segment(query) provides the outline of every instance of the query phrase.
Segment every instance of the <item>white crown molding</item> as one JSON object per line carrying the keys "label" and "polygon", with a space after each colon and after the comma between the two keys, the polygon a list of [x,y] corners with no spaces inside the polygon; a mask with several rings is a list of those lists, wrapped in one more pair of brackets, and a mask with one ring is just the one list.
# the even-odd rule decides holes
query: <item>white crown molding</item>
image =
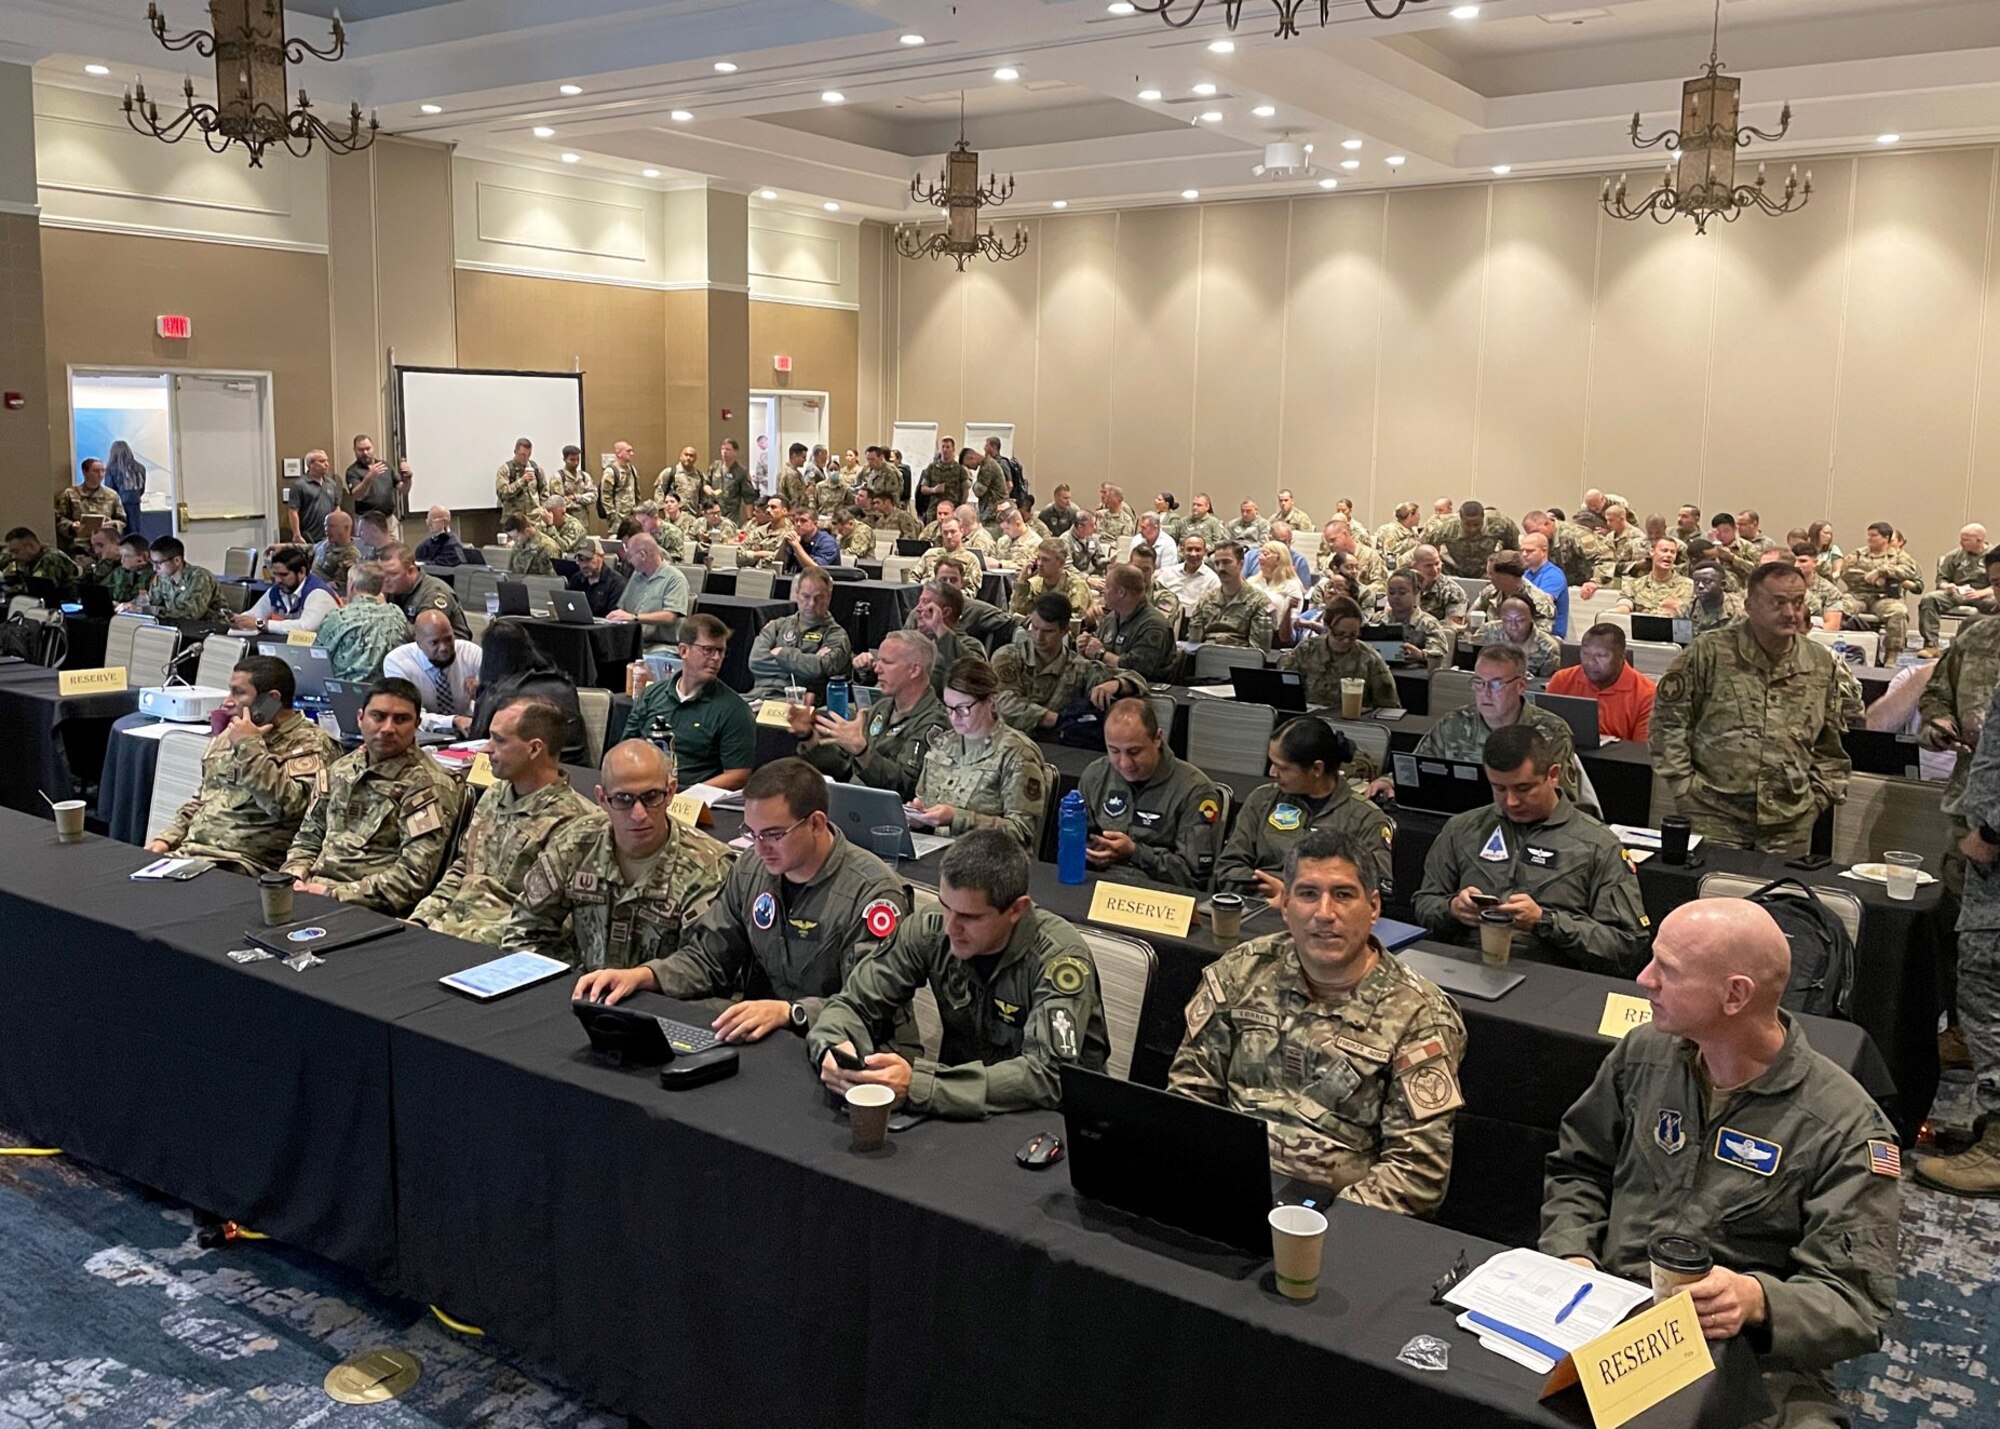
{"label": "white crown molding", "polygon": [[329,251],[327,244],[169,228],[152,225],[54,215],[41,213],[41,227],[111,233],[130,236],[182,241],[211,243],[227,246],[264,249],[326,256]]}
{"label": "white crown molding", "polygon": [[749,296],[752,303],[768,303],[842,311],[858,312],[862,309],[860,303],[839,300],[781,296],[752,291]]}
{"label": "white crown molding", "polygon": [[662,292],[693,291],[713,291],[748,295],[750,291],[748,285],[717,283],[702,281],[666,281],[584,273],[526,265],[459,259],[453,264],[456,269],[476,272],[595,284]]}

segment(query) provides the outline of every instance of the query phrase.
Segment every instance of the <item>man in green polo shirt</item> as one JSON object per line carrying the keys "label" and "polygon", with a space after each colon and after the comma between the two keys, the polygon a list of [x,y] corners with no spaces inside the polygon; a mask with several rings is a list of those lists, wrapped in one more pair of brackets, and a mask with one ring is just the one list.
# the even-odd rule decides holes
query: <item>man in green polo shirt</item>
{"label": "man in green polo shirt", "polygon": [[624,541],[626,559],[634,569],[615,608],[605,618],[614,621],[639,621],[644,646],[656,646],[669,644],[676,626],[693,606],[687,580],[676,567],[668,563],[654,536],[641,531]]}
{"label": "man in green polo shirt", "polygon": [[742,697],[719,681],[728,646],[729,628],[714,615],[699,612],[680,621],[678,652],[683,667],[677,677],[651,683],[631,710],[622,738],[655,740],[662,731],[671,736],[681,788],[700,782],[723,789],[740,789],[748,779],[755,761],[756,739],[754,718]]}

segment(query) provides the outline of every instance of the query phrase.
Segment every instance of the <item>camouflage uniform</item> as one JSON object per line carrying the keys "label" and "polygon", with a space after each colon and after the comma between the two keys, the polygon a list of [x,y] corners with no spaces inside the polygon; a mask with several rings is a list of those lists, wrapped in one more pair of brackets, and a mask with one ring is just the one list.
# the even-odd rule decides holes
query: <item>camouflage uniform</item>
{"label": "camouflage uniform", "polygon": [[1377,528],[1372,537],[1372,545],[1390,569],[1398,568],[1421,541],[1421,529],[1405,527],[1399,522],[1392,521]]}
{"label": "camouflage uniform", "polygon": [[1294,532],[1309,532],[1319,529],[1311,516],[1295,504],[1290,511],[1274,508],[1269,520],[1274,521],[1283,520],[1293,528]]}
{"label": "camouflage uniform", "polygon": [[574,823],[556,832],[522,879],[522,892],[502,931],[501,946],[508,951],[532,951],[563,960],[586,971],[634,966],[676,951],[729,874],[735,857],[727,847],[705,835],[673,823],[659,853],[645,864],[636,883],[627,879],[618,857],[607,820]]}
{"label": "camouflage uniform", "polygon": [[1593,581],[1604,583],[1614,578],[1614,564],[1611,548],[1604,538],[1572,522],[1557,521],[1549,537],[1548,559],[1562,571],[1568,584],[1578,586]]}
{"label": "camouflage uniform", "polygon": [[947,459],[940,456],[925,468],[919,479],[919,491],[928,486],[938,487],[934,495],[935,501],[948,501],[955,507],[964,503],[967,499],[969,488],[968,472],[956,457]]}
{"label": "camouflage uniform", "polygon": [[141,600],[150,589],[154,573],[149,562],[135,570],[126,568],[120,561],[109,562],[111,569],[107,572],[100,570],[97,583],[104,585],[115,605]]}
{"label": "camouflage uniform", "polygon": [[[685,511],[700,514],[704,503],[704,475],[699,468],[677,464],[661,469],[655,478],[652,499],[656,504],[663,503],[666,495],[671,492],[679,498]],[[729,519],[733,514],[725,508],[724,517]]]}
{"label": "camouflage uniform", "polygon": [[1064,549],[1066,563],[1073,569],[1088,577],[1104,575],[1111,560],[1112,543],[1100,533],[1085,543],[1073,529],[1058,538]]}
{"label": "camouflage uniform", "polygon": [[324,541],[315,547],[316,555],[312,570],[330,585],[341,599],[346,599],[348,591],[348,578],[352,568],[362,560],[358,547],[351,542],[344,545],[335,545]]}
{"label": "camouflage uniform", "polygon": [[1526,642],[1514,642],[1497,621],[1491,621],[1480,627],[1478,645],[1482,647],[1506,643],[1518,643],[1527,655],[1528,673],[1531,678],[1546,678],[1562,666],[1563,646],[1556,638],[1538,626]]}
{"label": "camouflage uniform", "polygon": [[1376,945],[1377,964],[1350,992],[1320,999],[1306,980],[1289,932],[1252,939],[1209,966],[1186,1012],[1187,1033],[1170,1071],[1168,1089],[1265,1120],[1272,1168],[1279,1173],[1337,1189],[1342,1200],[1413,1216],[1429,1216],[1441,1205],[1449,1179],[1455,1111],[1463,1104],[1456,1072],[1467,1042],[1463,1021],[1448,996]]}
{"label": "camouflage uniform", "polygon": [[1532,961],[1556,963],[1621,977],[1633,977],[1647,959],[1651,933],[1636,874],[1615,834],[1563,798],[1547,820],[1531,824],[1514,823],[1496,806],[1477,807],[1450,817],[1427,853],[1422,884],[1413,899],[1417,919],[1442,940],[1477,945],[1478,933],[1454,918],[1448,906],[1459,891],[1469,887],[1504,898],[1515,892],[1528,894],[1543,910],[1542,922],[1531,932],[1515,932],[1514,955]]}
{"label": "camouflage uniform", "polygon": [[1687,616],[1694,606],[1694,591],[1691,579],[1684,575],[1675,574],[1665,581],[1656,580],[1649,572],[1622,580],[1619,588],[1623,600],[1629,602],[1634,613]]}
{"label": "camouflage uniform", "polygon": [[1041,728],[1045,712],[1060,713],[1103,681],[1115,679],[1120,683],[1119,697],[1145,694],[1148,687],[1143,679],[1129,671],[1117,670],[1086,658],[1066,646],[1057,659],[1043,664],[1031,644],[1016,641],[1005,646],[992,657],[991,665],[1002,686],[995,698],[998,716],[1011,727],[1031,735]]}
{"label": "camouflage uniform", "polygon": [[[1923,727],[1918,739],[1923,748],[1936,750],[1944,747],[1940,733],[1931,727],[1936,719],[1951,717],[1964,744],[1976,749],[1989,702],[2000,683],[2000,620],[1979,620],[1963,628],[1933,670],[1918,700]],[[1959,753],[1940,802],[1950,825],[1941,873],[1947,891],[1958,896],[1964,887],[1966,863],[1958,844],[1972,826],[1962,810],[1974,757],[1971,753]]]}
{"label": "camouflage uniform", "polygon": [[847,677],[852,667],[853,649],[846,629],[830,616],[819,622],[807,623],[802,615],[793,614],[768,622],[759,631],[751,650],[749,668],[754,683],[749,698],[782,697],[792,683],[823,696],[828,679]]}
{"label": "camouflage uniform", "polygon": [[1556,618],[1556,607],[1552,597],[1530,580],[1523,579],[1518,590],[1511,594],[1504,594],[1496,584],[1489,584],[1472,605],[1471,610],[1482,615],[1485,623],[1497,623],[1499,608],[1504,600],[1516,598],[1526,599],[1532,608],[1537,626],[1543,628],[1551,626]]}
{"label": "camouflage uniform", "polygon": [[102,484],[94,492],[80,485],[71,485],[64,488],[56,494],[54,502],[57,541],[60,546],[81,550],[87,544],[78,527],[82,518],[92,516],[108,522],[125,523],[124,507],[118,494]]}
{"label": "camouflage uniform", "polygon": [[880,517],[871,511],[870,520],[878,533],[891,535],[898,539],[920,539],[924,524],[905,508],[895,505],[885,517]]}
{"label": "camouflage uniform", "polygon": [[748,470],[739,462],[724,464],[718,459],[711,464],[706,482],[707,489],[719,491],[722,513],[740,521],[742,512],[760,500],[760,493]]}
{"label": "camouflage uniform", "polygon": [[1649,733],[1653,767],[1697,832],[1724,845],[1792,856],[1806,850],[1814,821],[1822,809],[1845,800],[1851,765],[1841,741],[1843,698],[1830,652],[1802,636],[1775,662],[1763,653],[1746,623],[1699,635],[1660,680]]}
{"label": "camouflage uniform", "polygon": [[703,517],[698,519],[692,534],[694,540],[703,545],[724,544],[737,544],[741,530],[735,522],[726,517],[718,517],[712,521]]}
{"label": "camouflage uniform", "polygon": [[1686,607],[1684,613],[1690,620],[1692,634],[1696,635],[1727,627],[1740,621],[1744,614],[1743,597],[1732,592],[1725,592],[1720,603],[1715,606],[1709,606],[1697,601]]}
{"label": "camouflage uniform", "polygon": [[993,560],[999,564],[1012,567],[1025,567],[1036,558],[1040,542],[1043,538],[1035,534],[1033,530],[1025,527],[1019,537],[1003,534],[994,541]]}
{"label": "camouflage uniform", "polygon": [[1468,601],[1463,587],[1448,574],[1440,574],[1439,578],[1420,591],[1418,600],[1419,608],[1434,619],[1443,622],[1463,619],[1468,609]]}
{"label": "camouflage uniform", "polygon": [[799,755],[821,771],[840,781],[896,790],[907,802],[915,793],[934,731],[949,731],[949,718],[935,689],[927,691],[907,713],[898,713],[892,701],[878,700],[865,714],[869,742],[861,755],[852,755],[832,742],[800,746]]}
{"label": "camouflage uniform", "polygon": [[1614,576],[1621,577],[1644,576],[1650,567],[1652,543],[1641,528],[1629,524],[1621,534],[1606,530],[1601,536],[1610,553]]}
{"label": "camouflage uniform", "polygon": [[1405,643],[1423,649],[1426,664],[1434,671],[1450,662],[1456,645],[1456,635],[1435,618],[1420,608],[1407,617],[1399,617],[1384,608],[1375,613],[1375,620],[1380,624],[1403,625]]}
{"label": "camouflage uniform", "polygon": [[1182,613],[1178,596],[1173,590],[1159,583],[1159,578],[1156,573],[1147,592],[1147,602],[1168,625],[1170,632]]}
{"label": "camouflage uniform", "polygon": [[1011,488],[1011,472],[999,459],[988,457],[982,460],[973,479],[971,499],[977,504],[979,524],[990,525],[997,520],[996,507],[1007,499]]}
{"label": "camouflage uniform", "polygon": [[802,470],[794,467],[787,461],[780,469],[776,492],[790,510],[800,510],[810,505],[812,500],[811,489]]}
{"label": "camouflage uniform", "polygon": [[1104,868],[1098,876],[1122,882],[1129,873],[1186,890],[1207,888],[1220,840],[1221,797],[1214,783],[1200,769],[1163,749],[1152,777],[1136,788],[1103,757],[1087,765],[1079,781],[1093,832],[1122,832],[1136,844],[1129,861]]}
{"label": "camouflage uniform", "polygon": [[1222,589],[1213,590],[1199,600],[1188,620],[1185,637],[1191,642],[1270,650],[1275,632],[1274,612],[1269,601],[1246,583],[1232,596]]}
{"label": "camouflage uniform", "polygon": [[686,563],[690,561],[690,539],[685,527],[675,522],[659,520],[652,534],[661,551],[663,559],[671,563]]}
{"label": "camouflage uniform", "polygon": [[[10,559],[0,573],[0,583],[11,592],[25,591],[25,583],[30,579],[46,581],[53,585],[61,602],[74,600],[80,574],[75,563],[53,547],[45,546],[33,562],[23,563]],[[183,577],[199,568],[187,565],[184,569]],[[212,577],[210,594],[214,595]]]}
{"label": "camouflage uniform", "polygon": [[[1015,581],[1009,603],[1012,614],[1025,618],[1031,614],[1035,601],[1051,591],[1041,575],[1035,574]],[[1069,598],[1074,615],[1081,616],[1087,613],[1094,601],[1094,597],[1082,575],[1072,567],[1065,569],[1062,585],[1058,592]]]}
{"label": "camouflage uniform", "polygon": [[[1475,706],[1466,706],[1447,713],[1418,741],[1414,754],[1464,763],[1480,764],[1491,731]],[[1582,773],[1573,748],[1573,738],[1569,725],[1558,716],[1524,700],[1514,723],[1531,725],[1540,731],[1563,766],[1562,791],[1572,799],[1579,797]]]}
{"label": "camouflage uniform", "polygon": [[221,621],[225,613],[215,577],[205,568],[183,561],[181,571],[171,576],[158,572],[143,600],[144,607],[157,618],[192,621],[197,620]]}
{"label": "camouflage uniform", "polygon": [[540,532],[544,540],[553,546],[555,555],[573,559],[589,535],[587,527],[572,511],[565,516],[561,524],[552,528],[544,527]]}
{"label": "camouflage uniform", "polygon": [[1476,536],[1465,533],[1463,518],[1456,515],[1440,518],[1423,528],[1420,543],[1437,547],[1447,572],[1479,577],[1484,574],[1489,556],[1500,549],[1519,550],[1520,540],[1519,529],[1512,520],[1489,510],[1485,515],[1481,532]]}
{"label": "camouflage uniform", "polygon": [[634,515],[637,510],[640,475],[635,465],[615,463],[603,468],[600,475],[598,504],[614,532],[619,522]]}
{"label": "camouflage uniform", "polygon": [[557,488],[554,482],[532,461],[525,466],[510,460],[499,465],[495,478],[495,488],[499,506],[499,518],[503,523],[510,516],[526,517],[541,506]]}
{"label": "camouflage uniform", "polygon": [[1108,507],[1099,507],[1096,512],[1098,520],[1097,533],[1099,540],[1116,544],[1137,534],[1139,513],[1128,503],[1124,503],[1116,513],[1111,512]]}
{"label": "camouflage uniform", "polygon": [[1309,830],[1329,829],[1347,836],[1368,861],[1365,869],[1386,895],[1392,886],[1394,822],[1379,806],[1354,794],[1345,780],[1337,780],[1328,799],[1317,804],[1304,796],[1284,794],[1275,783],[1258,786],[1246,799],[1235,817],[1234,827],[1214,865],[1215,891],[1258,892],[1253,871],[1281,875],[1286,854]]}
{"label": "camouflage uniform", "polygon": [[1795,1020],[1781,1011],[1786,1038],[1775,1062],[1747,1086],[1725,1093],[1710,1085],[1695,1045],[1650,1027],[1637,1027],[1611,1049],[1590,1087],[1565,1115],[1548,1169],[1538,1249],[1552,1256],[1585,1256],[1612,1274],[1644,1281],[1648,1275],[1648,1241],[1662,1232],[1694,1236],[1707,1245],[1716,1265],[1758,1279],[1769,1311],[1764,1326],[1742,1332],[1757,1353],[1770,1399],[1780,1409],[1760,1426],[1846,1423],[1828,1371],[1837,1363],[1876,1349],[1896,1303],[1898,1200],[1894,1129],[1855,1080],[1810,1047]]}
{"label": "camouflage uniform", "polygon": [[938,1059],[915,1059],[908,1097],[910,1109],[945,1118],[972,1119],[994,1114],[1060,1105],[1059,1064],[1067,1061],[1098,1072],[1106,1067],[1110,1050],[1096,968],[1089,949],[1075,929],[1056,915],[1031,907],[989,970],[951,955],[942,913],[932,908],[905,921],[885,949],[861,962],[821,1013],[806,1038],[809,1064],[817,1069],[830,1048],[849,1041],[864,1057],[879,1044],[872,1030],[926,985],[931,989],[943,1030]]}
{"label": "camouflage uniform", "polygon": [[596,486],[586,470],[580,466],[572,471],[565,462],[549,479],[553,494],[559,493],[563,495],[571,512],[575,511],[594,501],[596,494]]}
{"label": "camouflage uniform", "polygon": [[530,528],[519,533],[508,560],[507,572],[512,575],[553,575],[552,561],[557,552],[556,543],[544,532],[537,528]]}
{"label": "camouflage uniform", "polygon": [[371,679],[389,652],[410,639],[411,623],[399,608],[379,600],[362,598],[354,600],[325,617],[317,633],[316,644],[327,651],[330,677],[356,681]]}
{"label": "camouflage uniform", "polygon": [[313,722],[294,710],[282,711],[269,733],[230,744],[215,736],[203,753],[201,786],[165,827],[151,836],[182,856],[208,858],[225,867],[251,875],[276,869],[290,846],[322,770],[341,756],[341,747]]}
{"label": "camouflage uniform", "polygon": [[1364,679],[1363,709],[1402,708],[1393,675],[1379,653],[1357,640],[1345,653],[1335,653],[1324,636],[1308,635],[1299,645],[1281,655],[1278,668],[1301,672],[1305,677],[1306,698],[1309,705],[1341,706],[1341,680],[1348,678]]}
{"label": "camouflage uniform", "polygon": [[936,831],[954,837],[983,827],[1008,830],[1032,856],[1038,845],[1049,789],[1042,756],[1031,738],[1001,723],[986,738],[970,739],[944,728],[929,736],[930,749],[918,778],[914,801],[927,806],[951,805],[955,813],[948,826]]}
{"label": "camouflage uniform", "polygon": [[1746,590],[1748,576],[1755,568],[1760,551],[1739,537],[1736,541],[1726,544],[1717,543],[1707,557],[1720,566],[1724,574],[1726,589],[1733,594],[1741,594]]}
{"label": "camouflage uniform", "polygon": [[[1806,590],[1806,614],[1816,622],[1821,621],[1826,614],[1832,611],[1845,612],[1845,597],[1836,584],[1816,574]],[[1936,626],[1934,621],[1931,632],[1933,638],[1936,634]],[[1934,597],[1927,595],[1922,600],[1929,601]],[[1933,639],[1927,639],[1926,644],[1934,643]],[[1920,618],[1922,613],[1920,601]]]}
{"label": "camouflage uniform", "polygon": [[[1923,581],[1914,559],[1890,545],[1878,556],[1864,550],[1848,555],[1840,579],[1849,592],[1847,608],[1852,614],[1872,616],[1880,621],[1883,638],[1884,663],[1894,664],[1896,657],[1906,646],[1908,627],[1908,609],[1902,596],[1922,591]],[[1866,576],[1877,571],[1883,572],[1889,581],[1901,583],[1901,593],[1892,596],[1885,593],[1884,588],[1870,584]]]}
{"label": "camouflage uniform", "polygon": [[1245,546],[1260,545],[1269,537],[1269,521],[1261,517],[1247,521],[1240,518],[1226,524],[1225,528],[1228,538]]}
{"label": "camouflage uniform", "polygon": [[551,840],[574,829],[586,836],[609,828],[604,815],[559,773],[556,781],[523,796],[506,780],[487,787],[477,800],[456,856],[431,893],[420,901],[409,916],[413,922],[472,942],[500,946],[510,910],[519,899],[525,876]]}
{"label": "camouflage uniform", "polygon": [[790,519],[774,524],[751,525],[739,547],[739,564],[776,565],[787,548],[787,543],[796,532]]}
{"label": "camouflage uniform", "polygon": [[2000,606],[1993,596],[1977,597],[1949,592],[1942,588],[1948,584],[1967,591],[1985,588],[1985,552],[1967,552],[1961,547],[1955,547],[1938,559],[1933,590],[1918,600],[1918,620],[1920,637],[1926,650],[1939,646],[1942,617],[1961,606],[1969,606],[1985,614],[1993,614]]}
{"label": "camouflage uniform", "polygon": [[983,559],[968,541],[963,541],[958,552],[948,552],[939,544],[925,553],[907,579],[920,583],[935,579],[939,562],[949,558],[960,564],[970,584],[976,588],[985,568]]}
{"label": "camouflage uniform", "polygon": [[[1991,1149],[2000,1120],[2000,864],[1975,865],[1961,856],[1961,890],[1956,927],[1958,942],[1957,1003],[1960,1025],[1974,1063],[1974,1098],[1977,1111],[1989,1121],[1980,1147]],[[2000,827],[2000,713],[2000,687],[1995,687],[1976,740],[1977,755],[1962,758],[1946,803],[1952,804],[1953,828]],[[1962,685],[1992,670],[1995,642],[1988,637],[1979,656],[1955,672]],[[1975,633],[2000,624],[2000,620],[1987,620],[1960,636],[1944,659],[1951,660]],[[1968,728],[1963,708],[1958,711],[1961,731]],[[1958,703],[1970,703],[1970,688]]]}
{"label": "camouflage uniform", "polygon": [[[1365,606],[1368,601],[1380,595],[1385,588],[1389,571],[1380,555],[1369,547],[1359,546],[1348,557],[1348,575],[1359,582],[1362,588],[1356,598]],[[1331,570],[1333,556],[1337,553],[1330,547],[1322,546],[1319,554],[1318,567],[1323,572]]]}
{"label": "camouflage uniform", "polygon": [[418,748],[374,764],[365,748],[355,750],[321,771],[315,780],[314,798],[283,861],[282,870],[297,879],[326,883],[335,898],[402,918],[433,885],[451,838],[459,805],[459,787],[428,755]]}
{"label": "camouflage uniform", "polygon": [[857,518],[847,536],[839,538],[839,547],[842,555],[860,559],[872,558],[876,543],[876,534],[868,523]]}

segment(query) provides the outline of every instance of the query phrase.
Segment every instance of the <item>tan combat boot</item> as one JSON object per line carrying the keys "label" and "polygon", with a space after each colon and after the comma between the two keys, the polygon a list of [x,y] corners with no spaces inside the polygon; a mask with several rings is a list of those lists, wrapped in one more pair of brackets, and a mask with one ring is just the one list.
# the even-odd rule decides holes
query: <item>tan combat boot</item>
{"label": "tan combat boot", "polygon": [[1964,1151],[1949,1157],[1923,1158],[1915,1161],[1914,1174],[1917,1180],[1936,1189],[1956,1194],[1980,1197],[2000,1197],[2000,1118],[1991,1118],[1980,1139]]}

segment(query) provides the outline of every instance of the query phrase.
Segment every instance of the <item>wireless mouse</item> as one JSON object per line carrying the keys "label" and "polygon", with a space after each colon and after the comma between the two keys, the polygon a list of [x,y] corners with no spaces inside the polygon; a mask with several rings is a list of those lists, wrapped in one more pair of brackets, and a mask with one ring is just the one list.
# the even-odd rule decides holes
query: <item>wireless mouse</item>
{"label": "wireless mouse", "polygon": [[1063,1154],[1063,1146],[1059,1137],[1049,1132],[1041,1132],[1032,1137],[1016,1153],[1017,1164],[1030,1169],[1042,1170],[1060,1160]]}

